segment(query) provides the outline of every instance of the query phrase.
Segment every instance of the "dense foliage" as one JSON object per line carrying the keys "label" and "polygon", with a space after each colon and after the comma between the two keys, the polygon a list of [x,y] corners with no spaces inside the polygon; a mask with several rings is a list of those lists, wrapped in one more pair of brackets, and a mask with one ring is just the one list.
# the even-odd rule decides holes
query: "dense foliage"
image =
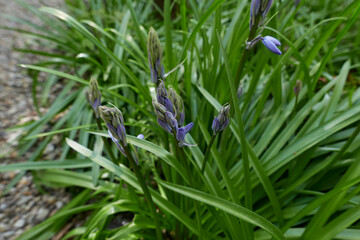
{"label": "dense foliage", "polygon": [[[45,56],[44,60],[25,67],[34,78],[33,90],[35,108],[48,107],[38,120],[19,127],[23,129],[21,154],[36,144],[37,148],[27,163],[2,166],[1,171],[20,169],[24,172],[32,170],[39,186],[67,187],[74,195],[72,201],[56,214],[22,235],[18,239],[48,239],[63,228],[67,221],[77,215],[84,219],[82,225],[68,232],[64,238],[85,239],[278,239],[291,238],[314,239],[354,239],[359,237],[360,199],[360,69],[359,54],[360,34],[359,27],[360,1],[321,0],[317,1],[274,1],[271,8],[266,6],[270,1],[242,1],[185,1],[76,0],[65,2],[64,10],[45,7],[38,9],[20,2],[42,20],[42,25],[33,25],[34,32],[14,29],[53,49],[52,53],[23,49],[19,51]],[[55,134],[63,138],[62,157],[50,161],[42,159],[42,153]],[[61,80],[63,89],[51,104],[47,100],[52,86]],[[49,78],[40,84],[36,78],[39,71],[47,73]],[[128,219],[125,224],[113,225],[117,218]],[[37,89],[38,84],[42,86],[39,99]],[[44,125],[51,129],[44,133]]]}

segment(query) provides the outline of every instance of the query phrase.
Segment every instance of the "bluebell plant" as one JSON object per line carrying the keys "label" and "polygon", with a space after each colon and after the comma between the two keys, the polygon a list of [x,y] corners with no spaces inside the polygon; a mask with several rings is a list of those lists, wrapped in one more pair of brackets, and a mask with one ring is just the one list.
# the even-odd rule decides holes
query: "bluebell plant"
{"label": "bluebell plant", "polygon": [[201,169],[201,172],[204,173],[207,161],[208,161],[210,154],[210,150],[213,144],[218,133],[222,131],[229,125],[230,121],[230,104],[226,103],[221,108],[218,114],[218,116],[215,116],[213,120],[212,125],[213,134],[211,139],[207,147]]}

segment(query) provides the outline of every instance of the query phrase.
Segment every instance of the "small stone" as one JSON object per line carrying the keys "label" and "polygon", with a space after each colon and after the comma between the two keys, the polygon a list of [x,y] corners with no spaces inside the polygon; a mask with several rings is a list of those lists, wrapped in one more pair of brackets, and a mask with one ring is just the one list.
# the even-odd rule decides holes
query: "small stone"
{"label": "small stone", "polygon": [[49,212],[50,211],[44,208],[40,208],[37,213],[37,217],[35,217],[39,220],[43,220],[48,216]]}
{"label": "small stone", "polygon": [[19,228],[23,227],[25,224],[25,220],[23,219],[19,219],[14,225],[14,227]]}
{"label": "small stone", "polygon": [[14,236],[15,232],[16,231],[9,231],[2,233],[2,235],[4,238],[5,239],[9,239],[10,237]]}
{"label": "small stone", "polygon": [[55,204],[57,209],[59,209],[63,206],[63,202],[57,201]]}

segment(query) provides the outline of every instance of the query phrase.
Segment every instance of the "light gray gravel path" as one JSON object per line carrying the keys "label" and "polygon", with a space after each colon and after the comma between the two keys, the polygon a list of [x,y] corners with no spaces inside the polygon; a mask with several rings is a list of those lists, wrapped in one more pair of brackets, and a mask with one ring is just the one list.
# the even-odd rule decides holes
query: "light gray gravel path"
{"label": "light gray gravel path", "polygon": [[[7,132],[6,129],[20,123],[24,123],[37,118],[37,114],[33,106],[31,92],[32,80],[26,75],[26,71],[17,65],[24,63],[33,63],[34,57],[13,51],[14,48],[20,48],[29,47],[29,42],[25,35],[15,32],[0,29],[0,166],[5,163],[12,163],[22,161],[26,161],[30,153],[28,153],[23,156],[18,156],[16,150],[17,143],[15,139],[19,135],[19,131]],[[32,175],[29,173],[22,177],[16,186],[5,196],[1,196],[1,193],[9,182],[16,176],[17,172],[10,172],[6,173],[0,173],[0,240],[7,240],[14,239],[20,234],[54,214],[59,209],[70,200],[70,195],[63,190],[46,189],[47,193],[45,194],[40,193],[33,182]],[[12,15],[35,23],[39,23],[33,15],[11,0],[0,0],[0,25],[31,30],[24,25],[17,23],[5,18],[6,15]],[[47,0],[45,5],[56,6],[63,2],[61,0]],[[39,0],[26,0],[26,2],[38,7],[44,4]],[[35,46],[30,43],[31,49],[40,49],[42,46]]]}

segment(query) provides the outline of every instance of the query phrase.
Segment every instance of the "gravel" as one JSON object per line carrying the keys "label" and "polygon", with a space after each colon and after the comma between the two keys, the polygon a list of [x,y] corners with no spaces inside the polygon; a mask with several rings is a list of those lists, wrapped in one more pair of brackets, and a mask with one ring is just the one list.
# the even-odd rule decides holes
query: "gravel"
{"label": "gravel", "polygon": [[[21,48],[44,49],[31,43],[25,35],[13,31],[9,31],[0,29],[0,131],[0,169],[2,164],[6,164],[24,161],[28,159],[34,149],[31,149],[20,157],[16,150],[18,143],[16,139],[21,134],[20,130],[5,131],[6,128],[38,119],[38,116],[34,108],[31,94],[32,80],[26,75],[26,71],[18,65],[24,63],[30,64],[36,62],[37,57],[13,51],[14,48]],[[31,173],[24,174],[14,187],[5,196],[1,196],[8,184],[18,175],[19,171],[12,172],[0,173],[0,240],[10,240],[14,239],[25,231],[36,225],[55,213],[71,199],[70,194],[63,189],[58,189],[42,188],[47,193],[40,193],[33,182],[33,178]],[[33,15],[17,4],[13,1],[4,0],[0,0],[0,7],[1,11],[0,20],[0,25],[5,26],[30,30],[26,25],[9,20],[4,16],[11,15],[37,24],[40,22]],[[54,138],[44,158],[49,159],[53,159],[62,150],[56,145],[59,141]],[[58,6],[64,1],[60,0],[43,1],[37,0],[28,0],[25,2],[37,7],[43,5],[43,2],[51,6]]]}

